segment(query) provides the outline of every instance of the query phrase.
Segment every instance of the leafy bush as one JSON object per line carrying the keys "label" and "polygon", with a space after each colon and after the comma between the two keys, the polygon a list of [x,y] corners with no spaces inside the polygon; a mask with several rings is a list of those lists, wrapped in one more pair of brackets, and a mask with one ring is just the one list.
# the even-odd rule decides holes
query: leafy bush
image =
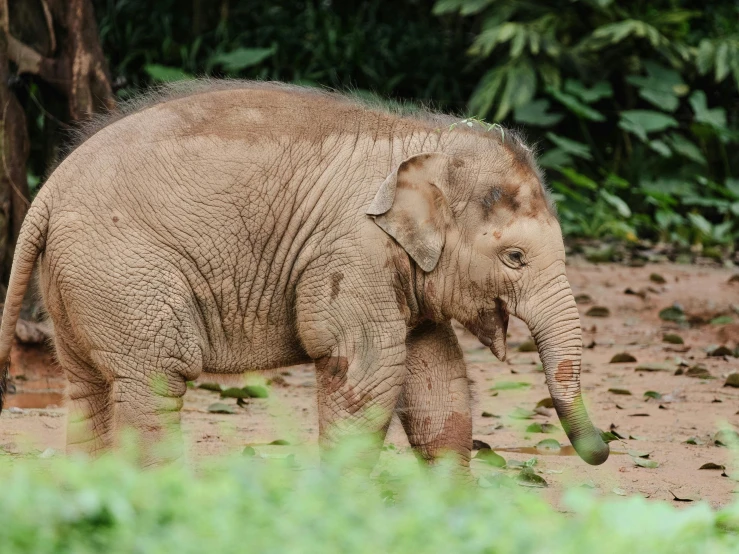
{"label": "leafy bush", "polygon": [[664,0],[642,3],[607,0],[560,0],[537,4],[521,0],[438,0],[433,11],[440,16],[455,14],[475,20],[480,29],[468,52],[487,68],[468,104],[473,114],[499,121],[506,119],[540,130],[536,134],[543,144],[542,165],[550,171],[552,189],[557,193],[565,234],[595,237],[611,235],[632,240],[642,237],[682,244],[721,245],[731,252],[739,235],[739,157],[736,146],[739,141],[739,106],[735,101],[739,84],[739,33],[736,26],[737,8],[733,3]]}
{"label": "leafy bush", "polygon": [[592,553],[649,553],[736,552],[738,546],[739,504],[716,513],[703,503],[677,510],[668,504],[636,497],[624,499],[597,499],[581,489],[566,495],[567,514],[557,512],[533,491],[497,478],[483,479],[483,488],[464,487],[441,468],[433,473],[420,472],[408,458],[392,456],[384,471],[371,481],[346,475],[342,470],[352,453],[346,452],[337,462],[320,470],[300,468],[291,459],[235,458],[210,462],[196,472],[172,467],[141,471],[124,459],[111,456],[92,462],[80,459],[0,460],[0,521],[0,549],[4,554],[174,552],[383,552]]}

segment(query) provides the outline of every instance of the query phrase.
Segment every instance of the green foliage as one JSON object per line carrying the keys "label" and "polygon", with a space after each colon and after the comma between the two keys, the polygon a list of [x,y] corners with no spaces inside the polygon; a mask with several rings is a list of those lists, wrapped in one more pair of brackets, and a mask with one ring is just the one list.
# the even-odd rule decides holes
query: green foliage
{"label": "green foliage", "polygon": [[[415,0],[260,2],[253,0],[185,1],[93,0],[102,42],[118,97],[125,99],[152,84],[203,76],[269,79],[354,90],[363,98],[376,94],[392,102],[419,101],[464,116],[525,127],[531,141],[538,144],[566,236],[670,242],[684,248],[719,247],[729,255],[739,238],[739,147],[739,36],[736,4],[722,1],[673,0],[639,3],[608,0],[557,0],[531,3],[525,0],[437,0],[433,6]],[[46,174],[64,137],[63,126],[54,115],[64,112],[63,103],[48,86],[31,81],[26,106],[31,135],[29,174],[34,181]]]}
{"label": "green foliage", "polygon": [[524,123],[543,144],[542,166],[548,169],[566,234],[592,237],[611,236],[633,240],[644,238],[681,244],[726,245],[729,252],[739,238],[736,190],[732,188],[739,168],[739,106],[735,102],[739,85],[739,36],[736,25],[737,12],[734,3],[661,0],[647,4],[614,2],[607,0],[561,0],[536,4],[521,0],[438,0],[433,13],[446,17],[457,16],[476,21],[480,29],[468,52],[485,71],[468,105],[475,116]]}
{"label": "green foliage", "polygon": [[559,513],[535,492],[547,484],[532,461],[507,468],[482,463],[480,487],[465,486],[442,466],[431,473],[419,470],[415,461],[391,452],[373,480],[347,475],[343,469],[354,456],[350,450],[320,470],[302,467],[291,458],[266,458],[256,450],[252,456],[208,462],[196,471],[171,467],[141,471],[125,460],[109,456],[94,462],[78,459],[0,460],[0,482],[4,496],[0,508],[0,550],[3,554],[108,553],[295,552],[345,552],[504,553],[535,552],[582,554],[736,552],[738,546],[739,506],[733,505],[716,512],[700,501],[678,510],[666,503],[642,498],[597,498],[584,488],[566,493],[562,505],[567,513]]}

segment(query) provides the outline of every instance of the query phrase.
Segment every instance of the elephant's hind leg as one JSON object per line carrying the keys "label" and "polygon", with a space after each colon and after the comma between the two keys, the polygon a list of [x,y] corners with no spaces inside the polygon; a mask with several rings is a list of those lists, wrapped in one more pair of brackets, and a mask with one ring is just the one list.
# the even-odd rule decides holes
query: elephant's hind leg
{"label": "elephant's hind leg", "polygon": [[57,340],[56,347],[58,360],[65,372],[68,382],[67,394],[69,402],[67,421],[67,453],[83,452],[94,456],[112,445],[112,426],[113,420],[112,383],[92,365],[74,354],[72,349],[62,340]]}
{"label": "elephant's hind leg", "polygon": [[176,354],[155,339],[146,350],[150,355],[131,353],[122,354],[108,351],[104,352],[98,351],[93,353],[98,363],[105,366],[113,375],[113,420],[115,435],[118,441],[128,433],[135,444],[141,464],[147,466],[176,461],[183,456],[183,448],[180,426],[183,397],[187,389],[186,382],[197,377],[202,370],[202,364],[199,347],[192,341],[187,341],[181,336],[176,342],[178,349]]}
{"label": "elephant's hind leg", "polygon": [[406,343],[407,351],[406,363],[407,373],[397,410],[411,445],[425,460],[433,461],[442,455],[450,453],[456,456],[464,467],[469,465],[472,443],[472,427],[470,409],[469,387],[463,355],[450,323],[436,323],[430,322],[421,325],[411,333]]}

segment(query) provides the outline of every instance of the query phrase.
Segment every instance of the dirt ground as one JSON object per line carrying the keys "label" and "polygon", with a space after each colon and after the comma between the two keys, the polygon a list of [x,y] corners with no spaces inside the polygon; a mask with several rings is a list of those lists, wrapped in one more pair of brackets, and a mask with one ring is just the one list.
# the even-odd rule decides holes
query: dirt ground
{"label": "dirt ground", "polygon": [[[727,474],[738,472],[728,448],[715,445],[715,434],[723,426],[739,431],[739,388],[723,386],[729,373],[739,372],[739,357],[707,355],[706,350],[719,344],[735,348],[739,339],[739,282],[728,283],[732,270],[680,265],[652,264],[638,268],[607,264],[594,265],[574,260],[567,270],[575,295],[588,295],[579,302],[585,342],[582,381],[586,403],[595,425],[625,438],[611,443],[612,455],[603,466],[589,467],[566,447],[557,454],[539,452],[533,447],[547,437],[568,444],[554,411],[535,407],[540,400],[549,397],[536,353],[517,351],[530,336],[523,322],[511,320],[507,362],[500,362],[470,334],[460,328],[458,334],[466,356],[473,385],[474,439],[486,442],[509,462],[538,458],[534,469],[549,484],[541,493],[555,501],[564,488],[581,484],[603,494],[636,495],[676,502],[675,497],[701,499],[717,507],[734,501],[739,484],[720,469],[698,469],[707,462],[726,466]],[[235,399],[219,399],[218,393],[200,389],[187,391],[183,416],[186,439],[191,460],[239,449],[251,443],[261,455],[281,456],[294,451],[315,460],[317,433],[314,374],[311,366],[297,366],[263,375],[240,377],[233,384],[270,381],[270,398],[249,400],[245,406],[237,406]],[[13,371],[17,394],[8,396],[11,408],[0,415],[0,449],[11,455],[49,455],[64,449],[66,412],[60,392],[65,381],[50,368],[50,355],[16,346]],[[723,316],[718,322],[689,325],[660,320],[658,313],[677,301],[691,319],[706,321]],[[386,441],[402,450],[408,443],[395,417]],[[211,414],[207,408],[218,401],[233,407],[235,414]],[[478,460],[472,463],[477,476],[489,476],[496,470]],[[551,435],[526,430],[533,423],[557,425]],[[687,369],[699,364],[706,368],[711,378],[686,376]],[[637,362],[609,363],[615,353],[630,353]],[[586,315],[593,306],[607,307],[610,313],[606,318]],[[679,334],[685,345],[663,342],[664,333]],[[288,446],[263,446],[277,439],[290,441]],[[637,466],[638,460],[658,462],[657,468]],[[644,397],[646,391],[661,393],[661,399]],[[654,272],[665,278],[661,284],[649,278]],[[506,388],[506,383],[527,383],[516,388]],[[648,458],[634,458],[631,454],[648,454]],[[201,382],[214,380],[206,375]]]}

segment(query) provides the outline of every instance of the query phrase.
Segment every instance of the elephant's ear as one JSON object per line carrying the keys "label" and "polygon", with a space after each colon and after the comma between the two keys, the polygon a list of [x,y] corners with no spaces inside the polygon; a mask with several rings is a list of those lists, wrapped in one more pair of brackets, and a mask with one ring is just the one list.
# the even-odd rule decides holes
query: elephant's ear
{"label": "elephant's ear", "polygon": [[445,240],[446,229],[451,220],[451,212],[444,192],[448,178],[449,157],[439,153],[423,153],[411,157],[405,160],[385,179],[366,213],[373,216],[377,225],[395,239],[424,271],[428,272],[434,269],[438,262]]}

